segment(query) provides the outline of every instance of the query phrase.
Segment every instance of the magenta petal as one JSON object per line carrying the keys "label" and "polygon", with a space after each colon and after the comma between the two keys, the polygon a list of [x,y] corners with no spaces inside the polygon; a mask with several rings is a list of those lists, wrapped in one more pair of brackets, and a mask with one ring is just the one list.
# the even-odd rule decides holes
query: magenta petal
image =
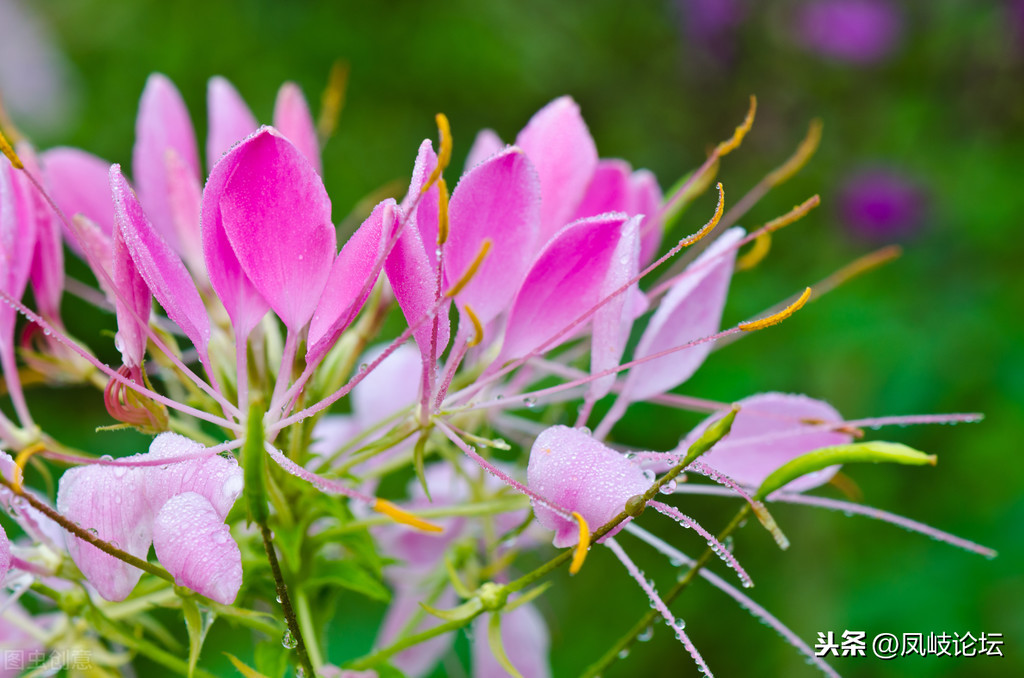
{"label": "magenta petal", "polygon": [[150,290],[133,260],[122,229],[116,229],[114,235],[112,262],[113,272],[112,280],[116,288],[115,303],[118,331],[114,342],[121,354],[124,365],[131,367],[141,366],[147,342],[146,330],[151,312],[152,300]]}
{"label": "magenta petal", "polygon": [[200,177],[196,139],[188,111],[180,94],[172,82],[162,74],[154,74],[149,77],[142,95],[136,125],[136,140],[133,150],[133,174],[140,200],[157,231],[176,251],[181,252],[182,242],[175,229],[169,203],[167,173],[165,157],[168,150],[175,151],[195,177]]}
{"label": "magenta petal", "polygon": [[614,159],[605,159],[599,161],[579,205],[576,210],[574,219],[586,218],[609,212],[625,212],[633,216],[632,192],[630,184],[631,168],[625,161]]}
{"label": "magenta petal", "polygon": [[376,206],[371,214],[344,245],[333,265],[324,290],[312,318],[308,335],[307,362],[313,363],[326,353],[359,312],[380,273],[380,269],[377,265],[384,252],[384,248],[397,223],[398,212],[395,200],[389,199]]}
{"label": "magenta petal", "polygon": [[0,580],[1,582],[10,568],[11,559],[10,542],[1,524],[0,527]]}
{"label": "magenta petal", "polygon": [[331,203],[322,182],[314,169],[293,144],[270,128],[263,129],[237,146],[224,157],[218,167],[224,166],[228,175],[218,202],[224,232],[247,277],[291,332],[297,332],[309,322],[326,284],[336,252],[336,235],[331,219]]}
{"label": "magenta petal", "polygon": [[201,298],[190,276],[178,256],[160,236],[148,220],[134,194],[121,173],[119,165],[112,165],[110,172],[110,181],[116,209],[117,234],[124,242],[138,271],[169,316],[191,340],[198,351],[202,362],[209,367],[207,353],[210,336],[209,318]]}
{"label": "magenta petal", "polygon": [[236,341],[244,341],[269,309],[269,305],[246,275],[225,233],[220,205],[221,198],[225,191],[225,185],[236,164],[230,158],[230,152],[213,167],[203,192],[201,211],[201,233],[204,258],[211,285],[225,308],[235,330]]}
{"label": "magenta petal", "polygon": [[535,114],[517,137],[516,145],[523,149],[536,168],[540,178],[542,198],[541,211],[541,244],[545,243],[570,221],[584,195],[598,162],[596,146],[581,116],[577,103],[567,96],[554,100]]}
{"label": "magenta petal", "polygon": [[[108,282],[114,280],[113,261],[113,240],[96,224],[83,215],[79,215],[74,218],[75,228],[78,234],[77,240],[88,254],[86,260],[98,282],[99,286],[113,305],[116,297]],[[106,184],[109,192],[109,175]]]}
{"label": "magenta petal", "polygon": [[228,605],[234,602],[242,583],[242,569],[240,549],[231,536],[230,529],[207,499],[197,493],[189,492],[170,498],[156,516],[153,528],[153,543],[158,560],[174,576],[176,584],[187,587],[217,602]]}
{"label": "magenta petal", "polygon": [[511,147],[478,165],[462,176],[452,196],[449,210],[450,234],[445,247],[446,266],[445,275],[449,287],[460,279],[478,256],[484,240],[491,239],[491,250],[473,278],[457,296],[458,303],[470,305],[481,323],[488,323],[508,306],[532,259],[539,226],[540,189],[536,173],[521,150]]}
{"label": "magenta petal", "polygon": [[[685,273],[671,288],[655,312],[636,349],[634,357],[640,359],[715,333],[719,329],[735,259],[735,250],[721,255],[745,235],[743,229],[736,227],[723,234],[700,256],[692,262]],[[632,368],[624,386],[622,396],[630,401],[643,400],[668,391],[687,380],[702,364],[713,346],[709,342],[640,364]]]}
{"label": "magenta petal", "polygon": [[182,244],[181,256],[191,271],[205,279],[205,273],[200,228],[200,215],[202,188],[196,176],[175,151],[169,149],[166,156],[168,187],[168,201],[172,222]]}
{"label": "magenta petal", "polygon": [[[36,239],[36,224],[30,191],[35,191],[14,168],[7,164],[0,166],[0,289],[12,297],[20,300],[27,286]],[[17,314],[12,306],[5,304],[0,307],[0,350],[8,353],[5,359],[5,365],[14,366],[14,351],[13,336]]]}
{"label": "magenta petal", "polygon": [[[565,227],[544,247],[527,274],[512,304],[505,337],[498,363],[525,355],[541,346],[600,300],[600,293],[614,252],[620,240],[626,215],[618,213],[578,221]],[[571,333],[563,336],[559,342],[571,337]]]}
{"label": "magenta petal", "polygon": [[[35,234],[35,246],[33,252],[22,251],[18,256],[28,255],[31,262],[30,278],[38,310],[45,318],[58,319],[60,314],[60,303],[64,285],[64,269],[63,244],[59,223],[49,204],[35,187],[26,182],[24,186],[26,217],[33,222]],[[43,177],[34,151],[27,144],[21,143],[18,148],[18,153],[27,170],[36,177]]]}
{"label": "magenta petal", "polygon": [[[109,193],[109,171],[110,163],[84,151],[75,148],[59,147],[43,152],[40,156],[47,184],[54,200],[69,220],[76,214],[82,214],[101,228],[105,235],[113,234],[114,212]],[[77,240],[72,233],[67,233],[71,248],[79,252]]]}
{"label": "magenta petal", "polygon": [[[842,416],[829,404],[803,395],[776,393],[766,393],[750,396],[736,403],[740,408],[729,435],[702,457],[701,461],[747,487],[758,487],[769,474],[787,462],[805,453],[824,447],[851,443],[853,439],[849,434],[821,429],[819,424],[841,422]],[[837,465],[801,477],[786,485],[784,489],[793,492],[801,492],[824,484],[839,470]],[[681,441],[679,449],[684,450],[704,432],[705,428],[722,416],[714,415],[700,424]],[[819,428],[812,428],[817,423]]]}
{"label": "magenta petal", "polygon": [[663,220],[660,213],[663,196],[654,174],[647,170],[642,169],[633,173],[630,179],[631,201],[631,214],[640,214],[645,215],[640,227],[641,242],[640,265],[645,266],[652,261],[660,246],[663,235]]}
{"label": "magenta petal", "polygon": [[[547,678],[552,675],[549,661],[550,637],[548,628],[541,614],[533,604],[527,603],[509,612],[501,613],[501,636],[504,649],[511,662],[523,678]],[[509,674],[494,657],[487,639],[487,626],[490,619],[486,616],[480,616],[474,622],[474,637],[472,645],[473,678],[505,678]]]}
{"label": "magenta petal", "polygon": [[465,163],[465,172],[467,172],[489,158],[502,150],[505,146],[500,137],[492,129],[483,129],[477,135],[468,153]]}
{"label": "magenta petal", "polygon": [[[646,492],[651,484],[640,467],[618,452],[607,447],[587,432],[563,426],[553,426],[540,434],[532,446],[527,472],[528,486],[543,497],[567,510],[578,512],[589,524],[591,530],[596,530],[622,511],[628,498]],[[543,505],[533,502],[536,518],[541,525],[556,532],[553,544],[561,549],[578,542],[578,526],[575,521],[565,518]]]}
{"label": "magenta petal", "polygon": [[419,232],[407,225],[385,262],[385,271],[400,307],[410,327],[419,323],[413,333],[424,364],[431,364],[447,345],[450,332],[450,325],[448,314],[449,302],[443,302],[436,316],[438,325],[434,355],[430,356],[433,337],[433,321],[420,321],[438,305],[436,269],[431,265]]}
{"label": "magenta petal", "polygon": [[209,79],[207,90],[207,100],[209,129],[207,138],[206,153],[207,166],[211,168],[237,143],[243,140],[258,129],[258,123],[243,99],[231,83],[220,75]]}
{"label": "magenta petal", "polygon": [[[432,270],[436,270],[438,265],[435,243],[438,239],[439,217],[439,189],[436,183],[423,194],[422,190],[437,164],[437,156],[433,150],[431,140],[425,139],[419,147],[408,192],[401,204],[402,210],[408,217],[409,222],[405,229],[413,228],[417,230],[424,245],[427,258]],[[418,197],[415,211],[411,208]]]}
{"label": "magenta petal", "polygon": [[[593,317],[591,348],[591,373],[595,374],[618,366],[630,334],[634,318],[638,315],[636,307],[637,297],[644,298],[635,282],[631,288],[608,301],[596,311]],[[637,275],[638,271],[640,217],[633,217],[624,225],[620,240],[612,257],[613,262],[601,287],[601,298],[612,294]],[[611,374],[591,382],[587,398],[594,400],[607,396],[615,380],[615,375]]]}
{"label": "magenta petal", "polygon": [[[151,541],[152,518],[145,503],[143,470],[133,468],[94,466],[84,466],[67,470],[60,480],[56,503],[57,509],[64,517],[134,556],[146,559]],[[69,534],[67,540],[68,551],[77,566],[102,597],[111,601],[119,601],[128,596],[142,575],[142,571]]]}
{"label": "magenta petal", "polygon": [[275,103],[273,118],[274,126],[300,150],[318,174],[322,175],[322,166],[316,126],[300,87],[293,82],[286,82],[279,89]]}

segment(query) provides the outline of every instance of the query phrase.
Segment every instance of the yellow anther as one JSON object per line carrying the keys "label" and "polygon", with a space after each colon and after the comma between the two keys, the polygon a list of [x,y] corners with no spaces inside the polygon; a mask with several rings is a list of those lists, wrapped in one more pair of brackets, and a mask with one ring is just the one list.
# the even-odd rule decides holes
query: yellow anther
{"label": "yellow anther", "polygon": [[743,271],[751,269],[761,262],[765,258],[769,252],[771,247],[771,238],[770,233],[764,232],[755,239],[753,245],[750,250],[736,260],[736,270]]}
{"label": "yellow anther", "polygon": [[443,245],[447,240],[449,228],[449,214],[448,210],[449,202],[449,194],[446,182],[443,178],[438,178],[439,196],[438,236],[437,241],[437,245]]}
{"label": "yellow anther", "polygon": [[715,213],[711,219],[697,232],[680,241],[679,246],[683,248],[691,246],[702,239],[716,227],[722,216],[724,209],[724,191],[722,183],[718,182],[717,187],[719,195]]}
{"label": "yellow anther", "polygon": [[732,136],[729,140],[720,143],[713,152],[720,157],[725,155],[736,149],[740,145],[744,138],[751,128],[755,117],[757,105],[757,101],[755,95],[750,95],[750,106],[743,122],[735,130]]}
{"label": "yellow anther", "polygon": [[447,298],[453,298],[468,284],[478,271],[490,249],[493,243],[490,238],[485,238],[477,255],[466,271],[461,277],[446,293]]}
{"label": "yellow anther", "polygon": [[45,450],[45,446],[42,442],[37,442],[25,448],[19,452],[15,458],[14,476],[11,480],[11,486],[15,493],[21,494],[23,491],[24,470],[30,458],[37,453]]}
{"label": "yellow anther", "polygon": [[569,570],[570,575],[574,575],[579,572],[585,560],[590,544],[590,530],[586,520],[577,512],[572,512],[573,518],[577,521],[579,528],[579,540],[575,550]]}
{"label": "yellow anther", "polygon": [[439,533],[443,531],[443,528],[426,521],[400,508],[391,502],[386,500],[377,498],[374,503],[373,510],[387,516],[396,522],[407,525],[425,532],[434,532]]}
{"label": "yellow anther", "polygon": [[809,298],[811,294],[812,289],[808,286],[797,300],[779,312],[758,320],[739,324],[739,329],[745,331],[754,331],[764,329],[778,324],[785,320],[802,308]]}
{"label": "yellow anther", "polygon": [[328,78],[328,82],[322,95],[320,115],[317,124],[318,134],[322,143],[332,136],[336,129],[344,104],[349,74],[349,63],[339,60],[333,64]]}
{"label": "yellow anther", "polygon": [[24,166],[22,162],[7,139],[2,130],[0,130],[0,150],[9,160],[15,169],[24,169]]}
{"label": "yellow anther", "polygon": [[788,180],[804,166],[816,152],[822,136],[823,123],[819,118],[811,121],[807,134],[792,156],[780,166],[767,175],[765,181],[772,186],[778,185]]}
{"label": "yellow anther", "polygon": [[770,233],[778,230],[797,221],[807,215],[809,212],[820,204],[820,196],[814,195],[803,203],[796,206],[784,215],[770,221],[764,225],[765,232]]}
{"label": "yellow anther", "polygon": [[470,347],[474,347],[480,344],[484,335],[484,329],[479,319],[468,304],[464,305],[464,309],[472,324],[474,329],[474,337],[469,341],[468,346]]}
{"label": "yellow anther", "polygon": [[452,140],[449,121],[443,113],[438,113],[435,117],[439,132],[439,142],[440,146],[437,158],[437,165],[424,185],[422,189],[424,193],[439,179],[451,160],[452,148]]}

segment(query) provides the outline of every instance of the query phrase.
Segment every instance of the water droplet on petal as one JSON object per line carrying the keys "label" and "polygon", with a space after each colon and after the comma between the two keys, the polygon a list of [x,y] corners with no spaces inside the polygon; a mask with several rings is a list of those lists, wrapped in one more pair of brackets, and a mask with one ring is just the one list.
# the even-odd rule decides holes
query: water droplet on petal
{"label": "water droplet on petal", "polygon": [[524,398],[523,403],[525,407],[529,408],[533,408],[537,403],[537,397],[530,397]]}

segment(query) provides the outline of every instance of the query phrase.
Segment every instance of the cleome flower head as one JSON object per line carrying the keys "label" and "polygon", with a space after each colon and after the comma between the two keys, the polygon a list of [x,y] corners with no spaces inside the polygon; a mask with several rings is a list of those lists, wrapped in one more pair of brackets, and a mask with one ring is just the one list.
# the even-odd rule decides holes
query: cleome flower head
{"label": "cleome flower head", "polygon": [[[293,662],[304,675],[429,674],[450,650],[455,629],[473,629],[472,675],[549,675],[547,621],[534,602],[549,585],[539,580],[564,563],[577,574],[594,543],[608,549],[652,602],[645,624],[660,615],[702,672],[712,669],[669,606],[693,577],[703,577],[776,630],[828,674],[834,673],[798,636],[705,563],[716,555],[747,588],[753,583],[726,543],[750,512],[784,549],[789,542],[766,506],[780,500],[869,514],[991,556],[985,548],[883,511],[808,494],[827,481],[843,486],[839,466],[859,462],[934,463],[936,457],[890,442],[863,440],[865,427],[975,420],[977,415],[932,415],[846,420],[826,402],[806,396],[764,392],[725,404],[678,392],[714,349],[782,322],[838,283],[893,257],[892,249],[876,253],[746,321],[725,323],[735,271],[753,268],[770,250],[772,235],[818,206],[817,195],[756,228],[736,225],[761,197],[808,162],[822,130],[814,124],[794,155],[729,208],[716,170],[752,128],[757,101],[731,135],[665,197],[652,173],[600,156],[575,101],[561,96],[538,111],[508,146],[491,130],[476,135],[462,175],[450,181],[453,134],[446,116],[436,116],[439,137],[410,150],[411,178],[405,195],[374,195],[342,220],[322,181],[321,149],[339,111],[345,70],[333,72],[319,125],[295,84],[279,90],[271,126],[261,126],[237,91],[222,77],[209,81],[205,167],[185,104],[170,79],[154,74],[142,92],[130,170],[77,149],[0,145],[10,162],[0,172],[0,361],[15,417],[1,415],[0,504],[20,529],[0,529],[0,572],[16,594],[0,604],[0,615],[40,647],[88,649],[96,670],[119,669],[137,652],[177,673],[196,675],[206,631],[214,618],[281,638],[279,656],[257,653],[263,673]],[[33,384],[80,382],[96,385],[113,420],[153,437],[147,451],[116,459],[70,448],[34,422],[21,389],[26,374]],[[72,291],[109,315],[122,365],[110,367],[70,336],[60,316],[64,279],[62,239],[92,270],[96,286],[74,285]],[[340,588],[388,605],[373,650],[338,667],[325,645],[334,597]],[[615,426],[638,401],[706,413],[709,417],[669,451],[636,451]],[[638,570],[623,544],[633,537],[692,569],[664,594]],[[705,494],[737,498],[741,511],[717,536],[683,512]],[[156,606],[181,609],[190,638],[187,662],[159,648],[169,636],[147,613]],[[698,559],[645,529],[648,508],[697,533]],[[717,206],[676,237],[683,208],[715,185]],[[55,500],[28,487],[46,480],[52,465],[68,466],[56,484]],[[636,639],[631,631],[591,668],[600,672]],[[547,550],[550,536],[559,553],[533,570],[523,552]],[[18,364],[17,311],[28,320]],[[27,592],[41,599],[25,609],[16,603]],[[245,676],[260,673],[231,656]],[[31,285],[35,309],[21,301]]]}

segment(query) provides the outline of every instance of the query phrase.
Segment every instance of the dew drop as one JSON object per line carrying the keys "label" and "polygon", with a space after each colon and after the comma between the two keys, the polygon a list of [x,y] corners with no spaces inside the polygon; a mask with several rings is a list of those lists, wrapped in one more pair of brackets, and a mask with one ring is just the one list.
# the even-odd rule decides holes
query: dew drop
{"label": "dew drop", "polygon": [[673,479],[663,485],[659,489],[660,494],[672,494],[675,490],[677,486],[677,480]]}
{"label": "dew drop", "polygon": [[630,452],[625,454],[625,459],[628,460],[633,460],[638,456],[634,453]]}
{"label": "dew drop", "polygon": [[629,652],[630,653],[628,648],[624,648],[617,655],[619,659],[625,659],[629,656]]}
{"label": "dew drop", "polygon": [[113,461],[113,457],[110,455],[102,455],[100,458],[101,461],[108,462]]}
{"label": "dew drop", "polygon": [[297,646],[297,641],[293,634],[292,634],[290,630],[286,630],[283,636],[282,641],[282,646],[287,649],[295,649]]}
{"label": "dew drop", "polygon": [[654,629],[653,625],[649,625],[646,629],[637,635],[637,639],[641,642],[647,642],[653,637]]}
{"label": "dew drop", "polygon": [[524,399],[523,402],[524,406],[528,408],[533,408],[537,403],[537,398],[531,396]]}
{"label": "dew drop", "polygon": [[94,536],[98,536],[98,530],[95,528],[88,528],[88,532]]}
{"label": "dew drop", "polygon": [[367,363],[361,363],[359,367],[359,372],[363,372],[367,370],[369,366]]}
{"label": "dew drop", "polygon": [[646,482],[650,483],[654,482],[656,477],[654,472],[648,468],[643,471],[643,476]]}
{"label": "dew drop", "polygon": [[304,259],[304,255],[303,254],[299,254],[298,256],[298,260],[301,261]]}
{"label": "dew drop", "polygon": [[275,598],[276,602],[280,604],[281,602],[282,604],[282,599],[280,595],[277,595]]}
{"label": "dew drop", "polygon": [[592,436],[592,431],[589,427],[583,426],[584,427],[580,427],[576,430],[578,430],[582,433],[588,436]]}

